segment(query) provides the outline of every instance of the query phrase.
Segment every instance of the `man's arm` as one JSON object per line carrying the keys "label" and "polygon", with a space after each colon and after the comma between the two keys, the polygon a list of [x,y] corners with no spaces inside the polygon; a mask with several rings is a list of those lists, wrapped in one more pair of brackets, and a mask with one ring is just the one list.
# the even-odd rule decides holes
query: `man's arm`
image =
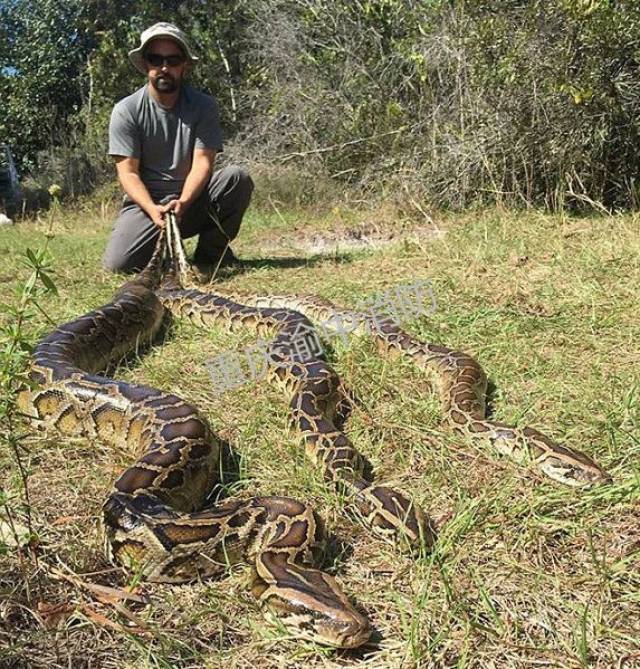
{"label": "man's arm", "polygon": [[172,210],[179,219],[202,192],[207,184],[211,176],[215,162],[216,153],[215,149],[195,148],[191,168],[187,176],[179,199],[170,201],[164,208],[165,211]]}
{"label": "man's arm", "polygon": [[129,198],[141,207],[158,227],[163,227],[164,223],[163,216],[165,210],[160,206],[154,203],[147,188],[140,178],[139,170],[142,151],[142,142],[139,128],[132,115],[130,97],[116,104],[111,115],[109,127],[109,154],[115,159],[118,178],[122,187]]}
{"label": "man's arm", "polygon": [[158,205],[154,203],[145,185],[141,179],[139,173],[139,159],[130,157],[120,156],[115,156],[117,174],[121,185],[127,195],[146,212],[156,226],[163,227],[164,223],[163,215],[168,210],[169,205]]}

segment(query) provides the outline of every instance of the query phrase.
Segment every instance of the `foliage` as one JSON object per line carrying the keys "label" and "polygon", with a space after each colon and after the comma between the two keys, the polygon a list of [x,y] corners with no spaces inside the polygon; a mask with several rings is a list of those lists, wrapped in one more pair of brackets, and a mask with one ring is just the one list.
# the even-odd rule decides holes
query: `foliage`
{"label": "foliage", "polygon": [[84,71],[86,57],[93,45],[92,36],[80,30],[84,3],[80,0],[68,0],[63,3],[52,0],[16,0],[0,5],[0,32],[7,37],[0,52],[0,92],[3,102],[3,113],[0,117],[0,136],[11,145],[22,168],[32,166],[37,150],[46,147],[54,136],[64,127],[69,117],[78,111],[82,105],[85,90]]}
{"label": "foliage", "polygon": [[[203,61],[194,72],[194,83],[218,97],[233,158],[275,164],[294,162],[310,177],[332,176],[377,194],[403,190],[436,206],[464,207],[477,201],[499,201],[561,208],[566,206],[637,207],[639,85],[637,47],[640,42],[640,4],[600,0],[457,2],[437,0],[421,3],[398,0],[160,0],[66,2],[14,0],[2,5],[0,31],[9,37],[0,48],[0,91],[7,102],[7,119],[0,122],[0,132],[8,135],[26,165],[36,163],[38,151],[45,149],[40,164],[76,164],[66,183],[94,182],[108,172],[105,148],[109,112],[114,102],[143,83],[124,55],[137,43],[140,31],[157,20],[173,20],[190,35]],[[51,160],[50,146],[62,146],[63,160]]]}
{"label": "foliage", "polygon": [[[262,47],[260,84],[253,91],[256,104],[265,103],[265,129],[254,145],[278,152],[311,151],[336,144],[344,148],[314,155],[323,168],[377,188],[382,181],[412,190],[439,206],[465,206],[477,200],[504,200],[557,207],[601,201],[607,206],[636,206],[634,177],[638,170],[636,109],[640,100],[635,53],[640,31],[640,7],[629,3],[591,2],[449,2],[413,3],[390,0],[327,3],[321,0],[283,0],[273,12],[274,2],[253,3],[253,24],[270,25],[276,44],[287,44],[279,53],[274,45]],[[280,130],[276,147],[269,129],[275,124]],[[261,54],[257,37],[248,53]],[[288,42],[277,32],[288,31]],[[349,144],[356,137],[367,141]]]}
{"label": "foliage", "polygon": [[[29,495],[27,454],[17,429],[17,419],[18,411],[16,393],[18,387],[29,383],[24,371],[31,348],[24,328],[37,312],[44,313],[38,302],[41,295],[56,292],[56,287],[49,273],[50,261],[46,248],[33,250],[27,247],[21,263],[31,271],[25,283],[18,287],[15,302],[0,305],[3,318],[0,324],[0,340],[2,344],[0,351],[0,443],[10,454],[20,480],[21,500],[16,498],[0,486],[0,523],[9,528],[12,542],[17,548],[36,539],[31,520],[31,508]],[[8,551],[6,532],[0,532],[0,555]],[[22,521],[25,518],[28,537],[21,536]]]}

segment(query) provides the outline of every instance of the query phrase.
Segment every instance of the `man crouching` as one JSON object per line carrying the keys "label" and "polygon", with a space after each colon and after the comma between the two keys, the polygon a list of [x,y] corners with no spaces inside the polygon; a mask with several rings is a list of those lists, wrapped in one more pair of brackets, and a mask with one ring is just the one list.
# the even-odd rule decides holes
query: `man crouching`
{"label": "man crouching", "polygon": [[223,145],[216,100],[184,84],[184,78],[198,60],[182,30],[169,23],[157,23],[142,33],[140,46],[129,53],[129,58],[138,70],[147,76],[147,83],[133,94],[119,101],[112,112],[109,130],[109,155],[114,156],[119,180],[126,194],[103,258],[104,268],[113,271],[131,272],[141,270],[151,257],[165,214],[169,211],[175,212],[183,238],[199,235],[193,262],[203,272],[238,262],[228,244],[237,236],[254,185],[246,171],[234,166],[214,171],[215,157]]}

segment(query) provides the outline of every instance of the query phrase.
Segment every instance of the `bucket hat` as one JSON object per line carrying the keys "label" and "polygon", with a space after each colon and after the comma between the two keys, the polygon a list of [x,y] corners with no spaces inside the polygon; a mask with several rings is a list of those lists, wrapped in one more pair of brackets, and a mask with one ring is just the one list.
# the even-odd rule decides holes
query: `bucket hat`
{"label": "bucket hat", "polygon": [[135,49],[131,50],[128,54],[130,60],[137,69],[145,75],[147,72],[144,59],[144,50],[146,46],[151,40],[163,38],[172,40],[179,44],[188,60],[194,64],[200,59],[194,54],[185,34],[176,26],[170,23],[164,22],[160,22],[153,25],[142,32],[140,38],[140,46]]}

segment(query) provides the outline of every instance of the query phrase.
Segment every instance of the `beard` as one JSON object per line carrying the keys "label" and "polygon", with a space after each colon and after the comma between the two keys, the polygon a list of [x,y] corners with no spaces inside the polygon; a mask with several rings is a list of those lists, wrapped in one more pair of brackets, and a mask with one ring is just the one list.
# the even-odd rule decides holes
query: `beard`
{"label": "beard", "polygon": [[161,74],[151,80],[153,87],[160,93],[172,93],[179,89],[180,82],[169,74]]}

